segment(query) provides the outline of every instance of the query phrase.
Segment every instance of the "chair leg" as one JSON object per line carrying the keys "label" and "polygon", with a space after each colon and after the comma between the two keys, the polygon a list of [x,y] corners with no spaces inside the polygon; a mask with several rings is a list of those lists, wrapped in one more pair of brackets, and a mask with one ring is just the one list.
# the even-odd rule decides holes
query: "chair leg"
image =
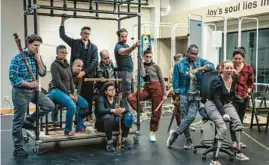
{"label": "chair leg", "polygon": [[203,155],[207,155],[207,154],[216,150],[216,146],[213,146],[209,148],[203,152]]}
{"label": "chair leg", "polygon": [[43,131],[43,117],[41,117],[40,120],[40,131]]}
{"label": "chair leg", "polygon": [[255,113],[254,115],[254,110],[253,108],[252,112],[250,126],[250,130],[251,128],[252,130],[254,117]]}
{"label": "chair leg", "polygon": [[258,129],[259,132],[261,132],[258,118],[258,116],[255,112],[255,117]]}
{"label": "chair leg", "polygon": [[49,135],[48,130],[48,114],[46,114],[45,121],[46,119],[45,123],[46,121],[45,126],[45,135]]}
{"label": "chair leg", "polygon": [[269,119],[269,112],[267,112],[267,120],[266,127],[266,131],[268,131]]}
{"label": "chair leg", "polygon": [[[62,108],[60,108],[60,129],[62,129]],[[57,106],[57,108],[58,108],[58,107]],[[57,110],[58,112],[58,109]]]}
{"label": "chair leg", "polygon": [[201,149],[199,148],[203,149],[207,149],[212,147],[213,146],[201,145],[197,145],[192,148],[194,149]]}

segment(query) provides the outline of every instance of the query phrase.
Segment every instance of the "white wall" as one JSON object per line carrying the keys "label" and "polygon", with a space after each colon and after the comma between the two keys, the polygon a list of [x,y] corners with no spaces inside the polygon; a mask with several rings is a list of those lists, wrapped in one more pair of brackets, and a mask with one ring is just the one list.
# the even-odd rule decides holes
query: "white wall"
{"label": "white wall", "polygon": [[[4,101],[4,96],[8,96],[10,101],[11,101],[11,87],[8,76],[9,65],[12,57],[18,52],[18,49],[16,45],[13,37],[13,33],[17,32],[21,40],[22,45],[24,45],[24,36],[23,15],[17,13],[23,13],[22,9],[23,5],[22,0],[2,0],[1,3],[1,34],[2,32],[1,39],[1,48],[2,46],[1,53],[1,59],[2,57],[1,64],[1,108],[4,107],[9,107],[7,102]],[[28,16],[30,20],[29,21],[30,26],[32,23],[32,16]],[[33,33],[33,28],[29,28],[29,32]]]}
{"label": "white wall", "polygon": [[[2,77],[1,84],[1,101],[3,101],[4,96],[9,96],[9,100],[11,101],[11,86],[9,81],[8,76],[9,65],[12,57],[18,52],[17,47],[13,38],[13,33],[17,32],[22,40],[22,45],[24,45],[23,35],[24,35],[23,15],[22,14],[23,0],[2,0],[1,13],[2,25],[1,48],[2,46],[1,55],[3,60],[1,60],[1,73]],[[89,26],[92,28],[91,37],[90,35],[91,41],[97,45],[99,51],[102,49],[107,49],[110,53],[113,60],[114,56],[113,50],[118,38],[117,38],[116,34],[117,28],[117,22],[100,20],[72,19],[66,20],[66,30],[69,36],[76,38],[80,38],[79,34],[81,27],[85,26]],[[54,17],[50,17],[38,16],[39,27],[38,25],[40,34],[43,39],[43,44],[40,49],[40,52],[48,68],[50,68],[50,64],[55,58],[55,49],[58,44],[63,44],[67,45],[59,37],[59,33],[58,33],[60,22],[60,18]],[[128,43],[132,44],[131,36],[132,30],[132,25],[137,23],[137,18],[133,18],[122,21],[121,27],[126,28],[129,32],[129,39]],[[142,8],[142,22],[152,22],[151,17],[151,8]],[[42,87],[48,88],[48,84],[51,78],[50,72],[46,77],[41,79]],[[28,16],[29,34],[33,33],[33,29],[32,16]],[[8,108],[8,104],[4,103],[6,104],[1,104],[1,108]]]}
{"label": "white wall", "polygon": [[202,0],[204,1],[198,0],[170,0],[171,11],[182,11],[180,12],[191,10],[198,8],[204,7],[212,5],[220,4],[229,2],[233,1],[233,2],[237,0]]}

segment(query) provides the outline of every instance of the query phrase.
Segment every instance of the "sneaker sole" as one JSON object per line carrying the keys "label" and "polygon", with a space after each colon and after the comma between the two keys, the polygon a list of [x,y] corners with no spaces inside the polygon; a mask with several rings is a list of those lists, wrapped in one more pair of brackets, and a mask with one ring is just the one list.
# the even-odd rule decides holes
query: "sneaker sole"
{"label": "sneaker sole", "polygon": [[170,148],[171,148],[172,145],[168,144],[170,143],[170,140],[169,140],[174,132],[176,131],[172,130],[169,132],[169,136],[167,140],[167,147]]}

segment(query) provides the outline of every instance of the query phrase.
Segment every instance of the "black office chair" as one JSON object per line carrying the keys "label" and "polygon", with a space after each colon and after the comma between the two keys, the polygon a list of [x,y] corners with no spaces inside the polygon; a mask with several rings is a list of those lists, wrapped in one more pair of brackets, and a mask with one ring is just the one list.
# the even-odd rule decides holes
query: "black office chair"
{"label": "black office chair", "polygon": [[[205,103],[208,98],[209,100],[210,90],[210,85],[212,81],[213,80],[214,80],[219,73],[218,69],[213,71],[207,72],[202,73],[201,80],[201,86],[200,93],[202,100],[201,102]],[[196,154],[198,148],[202,148],[207,149],[202,154],[202,159],[205,160],[207,154],[213,152],[215,157],[215,153],[217,150],[217,140],[214,136],[214,139],[207,140],[203,140],[202,139],[201,144],[193,146],[193,153]],[[232,144],[228,142],[224,141],[223,140],[221,147],[219,151],[229,155],[230,157],[229,159],[232,161],[234,157],[234,153],[230,151],[233,149],[232,148]],[[205,109],[204,107],[199,109],[199,112],[201,116],[204,123],[208,121],[210,121],[210,119],[207,114]],[[217,133],[216,126],[214,135],[218,134]]]}
{"label": "black office chair", "polygon": [[[217,139],[215,137],[217,133],[217,130],[215,126],[214,136],[214,139],[206,140],[202,140],[201,143],[202,144],[196,145],[193,147],[193,153],[195,154],[197,153],[197,149],[201,148],[206,149],[202,154],[202,159],[205,160],[208,153],[214,152],[214,156],[217,149]],[[224,153],[230,156],[229,160],[232,161],[234,158],[234,153],[232,151],[232,145],[231,143],[226,141],[222,141],[222,143],[221,147],[219,151]],[[208,122],[206,121],[211,121],[206,112],[205,108],[200,108],[199,111],[200,114],[204,123]]]}

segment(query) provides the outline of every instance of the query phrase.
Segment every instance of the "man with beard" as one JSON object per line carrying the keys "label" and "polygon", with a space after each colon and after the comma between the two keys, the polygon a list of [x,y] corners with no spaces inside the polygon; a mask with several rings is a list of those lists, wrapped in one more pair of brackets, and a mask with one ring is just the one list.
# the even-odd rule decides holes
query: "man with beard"
{"label": "man with beard", "polygon": [[175,129],[170,131],[169,136],[167,140],[167,146],[170,147],[174,143],[178,136],[184,133],[185,137],[186,137],[186,141],[184,145],[184,149],[192,149],[192,141],[190,137],[189,128],[190,125],[194,120],[198,111],[200,99],[199,93],[201,80],[201,74],[203,71],[214,70],[214,65],[208,61],[196,56],[198,56],[198,49],[197,45],[190,45],[187,51],[186,57],[179,62],[175,64],[173,72],[173,90],[175,94],[175,97],[181,97],[175,100],[180,100],[180,108],[181,112],[182,120],[181,124]]}
{"label": "man with beard", "polygon": [[122,100],[124,103],[126,108],[128,107],[127,104],[127,99],[126,101],[127,96],[131,93],[131,88],[133,76],[132,74],[133,70],[133,63],[132,59],[131,54],[134,49],[140,45],[140,41],[139,40],[137,41],[130,47],[126,44],[127,40],[128,33],[126,29],[122,28],[124,29],[119,29],[117,32],[118,38],[119,36],[119,41],[116,45],[114,51],[116,61],[118,69],[118,78],[122,79],[121,83],[122,93]]}
{"label": "man with beard", "polygon": [[[81,59],[84,63],[82,71],[78,74],[77,78],[92,78],[95,76],[95,72],[98,64],[98,51],[96,45],[92,43],[89,39],[91,28],[87,26],[83,27],[80,34],[81,35],[81,39],[75,39],[68,37],[65,33],[65,29],[64,24],[66,19],[69,19],[64,15],[62,16],[61,25],[59,30],[60,36],[60,38],[68,44],[71,48],[71,55],[70,64],[72,65],[75,60],[77,59]],[[93,90],[93,82],[83,82],[81,89],[81,96],[87,100],[89,107],[89,120],[93,119],[92,118],[92,112]]]}

